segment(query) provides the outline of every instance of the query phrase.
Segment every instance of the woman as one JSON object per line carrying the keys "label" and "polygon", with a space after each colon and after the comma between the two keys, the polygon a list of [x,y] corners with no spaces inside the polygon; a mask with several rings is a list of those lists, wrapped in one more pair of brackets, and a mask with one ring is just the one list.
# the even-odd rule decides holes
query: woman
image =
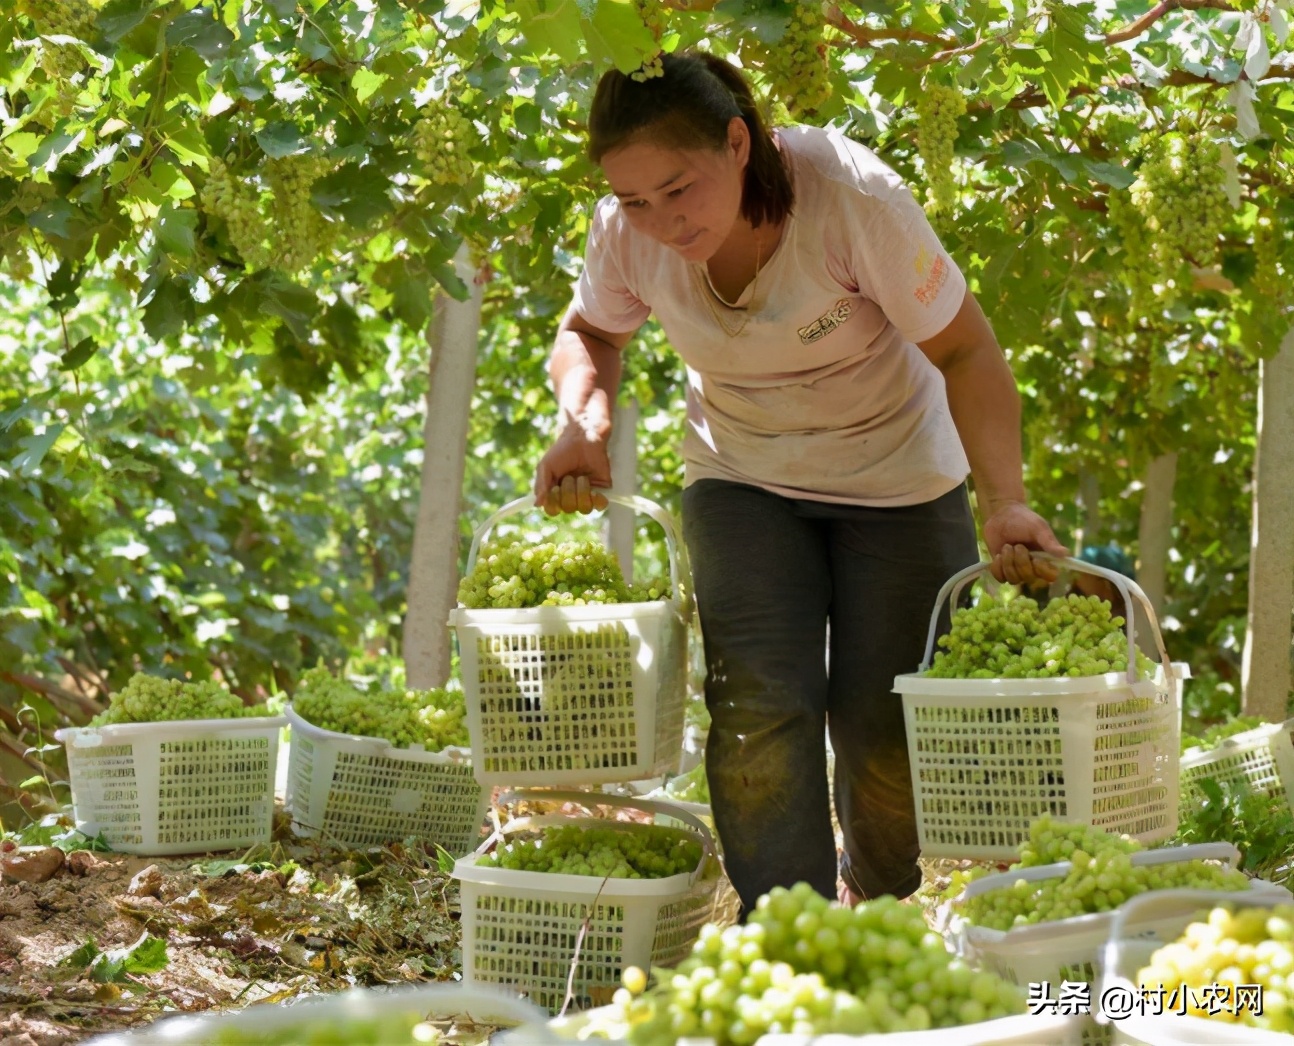
{"label": "woman", "polygon": [[[747,909],[770,887],[804,881],[849,903],[887,893],[906,898],[920,883],[917,839],[901,702],[891,684],[920,661],[933,600],[948,575],[979,558],[964,478],[972,471],[995,574],[1014,583],[1055,576],[1029,549],[1065,554],[1048,525],[1025,505],[1021,473],[1018,398],[1010,371],[982,312],[905,186],[872,152],[835,132],[799,126],[769,134],[740,72],[715,56],[664,56],[663,75],[639,83],[613,70],[599,82],[590,117],[590,151],[613,191],[598,204],[573,302],[560,325],[550,367],[564,428],[537,468],[535,498],[550,513],[590,510],[605,503],[595,489],[611,485],[607,449],[623,348],[652,312],[687,365],[689,387],[683,520],[709,667],[705,698],[712,717],[706,756],[713,811],[730,877]],[[835,797],[845,845],[839,868],[830,818],[823,725],[836,752]],[[830,621],[829,673],[822,658]]]}

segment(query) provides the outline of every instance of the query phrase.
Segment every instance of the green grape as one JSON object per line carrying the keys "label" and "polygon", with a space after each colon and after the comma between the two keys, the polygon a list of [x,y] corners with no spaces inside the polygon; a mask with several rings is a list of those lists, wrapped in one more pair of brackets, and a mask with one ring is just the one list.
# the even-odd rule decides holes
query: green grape
{"label": "green grape", "polygon": [[[85,0],[18,0],[18,13],[27,16],[40,36],[68,36],[83,40],[93,39],[97,14],[93,6]],[[42,66],[53,81],[63,81],[80,72],[85,67],[85,59],[80,50],[72,45],[45,43],[42,58]]]}
{"label": "green grape", "polygon": [[268,228],[260,209],[258,190],[249,182],[234,175],[222,159],[214,157],[210,160],[208,176],[200,194],[200,200],[205,211],[225,222],[230,241],[249,269],[262,269],[270,263],[271,253],[267,240]]}
{"label": "green grape", "polygon": [[1145,223],[1135,204],[1127,193],[1111,189],[1107,199],[1107,212],[1113,229],[1119,238],[1122,260],[1122,270],[1129,294],[1128,311],[1131,318],[1151,316],[1156,310],[1156,285],[1163,285],[1168,280],[1155,260],[1157,256],[1152,249],[1152,240]]}
{"label": "green grape", "polygon": [[332,162],[325,157],[314,155],[299,155],[270,160],[267,166],[267,177],[274,199],[274,266],[286,272],[294,273],[311,266],[317,258],[327,250],[333,238],[334,228],[315,207],[310,199],[311,185],[331,169]]}
{"label": "green grape", "polygon": [[[644,26],[651,32],[654,39],[659,42],[667,27],[667,8],[657,0],[634,0],[635,9]],[[635,82],[643,82],[663,75],[664,71],[659,51],[644,62],[642,66],[629,75]]]}
{"label": "green grape", "polygon": [[315,726],[338,733],[381,738],[398,747],[420,746],[427,751],[440,751],[450,746],[469,747],[465,698],[460,690],[434,689],[421,690],[402,688],[363,691],[332,675],[323,665],[305,671],[292,695],[293,711]]}
{"label": "green grape", "polygon": [[1183,732],[1181,738],[1181,749],[1183,753],[1193,748],[1211,748],[1227,738],[1267,725],[1267,721],[1260,717],[1240,715],[1232,718],[1225,722],[1207,728],[1201,736],[1196,736]]}
{"label": "green grape", "polygon": [[[1133,865],[1132,855],[1145,849],[1132,837],[1114,835],[1093,826],[1043,817],[1031,824],[1029,837],[1017,847],[1021,859],[1009,871],[1067,861],[1070,867],[1060,876],[1036,881],[1019,878],[1005,886],[956,902],[956,911],[972,925],[1004,931],[1023,926],[1113,910],[1133,896],[1152,890],[1175,889],[1246,890],[1250,879],[1238,870],[1196,859],[1156,865]],[[956,896],[965,884],[990,873],[979,869],[956,877],[946,896]]]}
{"label": "green grape", "polygon": [[1130,198],[1144,220],[1156,260],[1163,271],[1171,273],[1178,269],[1184,259],[1198,266],[1208,266],[1216,260],[1219,239],[1232,211],[1224,186],[1225,174],[1218,145],[1202,133],[1185,133],[1175,131],[1151,137],[1147,146],[1146,156],[1130,189]]}
{"label": "green grape", "polygon": [[[1281,904],[1270,907],[1213,908],[1205,917],[1188,925],[1178,939],[1156,950],[1137,976],[1138,984],[1157,991],[1161,986],[1171,993],[1186,989],[1187,1013],[1193,1016],[1238,1023],[1276,1032],[1294,1033],[1294,979],[1294,904]],[[1216,1014],[1201,1002],[1202,989],[1210,985],[1227,985],[1233,997]],[[1257,985],[1262,1006],[1246,1008],[1235,1004],[1234,993],[1237,985]]]}
{"label": "green grape", "polygon": [[211,1031],[208,1041],[214,1046],[417,1046],[441,1042],[441,1034],[421,1013],[414,1011],[389,1013],[369,1018],[346,1017],[338,1014],[311,1016],[307,1006],[300,1014],[298,1020],[271,1028],[229,1027]]}
{"label": "green grape", "polygon": [[459,603],[470,609],[493,608],[518,608],[545,605],[565,606],[637,602],[670,598],[669,585],[661,580],[642,585],[626,586],[616,557],[599,542],[577,542],[545,543],[531,546],[521,542],[488,545],[482,549],[471,574],[461,580],[458,592]]}
{"label": "green grape", "polygon": [[953,176],[954,147],[957,136],[957,121],[967,110],[966,99],[956,87],[936,83],[924,84],[916,103],[917,123],[917,146],[926,172],[928,205],[933,213],[948,213],[954,208],[956,200],[956,188]]}
{"label": "green grape", "polygon": [[794,4],[785,33],[776,44],[766,45],[756,37],[750,37],[743,43],[743,54],[749,48],[751,58],[762,68],[770,83],[770,94],[785,105],[789,117],[793,119],[815,112],[831,98],[832,90],[828,74],[827,45],[824,36],[825,21],[821,4],[812,2]]}
{"label": "green grape", "polygon": [[[1030,678],[1079,677],[1128,670],[1127,642],[1123,618],[1113,614],[1111,603],[1096,596],[1070,595],[1053,599],[1042,609],[1034,599],[1005,591],[1000,600],[985,595],[972,607],[958,609],[952,616],[951,631],[938,639],[939,650],[925,675],[937,678]],[[1136,668],[1145,677],[1155,672],[1154,663],[1138,651]]]}
{"label": "green grape", "polygon": [[449,105],[443,97],[434,101],[426,114],[413,125],[412,140],[415,156],[424,167],[423,176],[433,184],[450,186],[465,185],[473,175],[474,167],[468,151],[478,138],[472,122]]}
{"label": "green grape", "polygon": [[1273,307],[1283,307],[1294,301],[1294,275],[1288,264],[1283,265],[1280,255],[1281,235],[1277,222],[1270,214],[1260,213],[1255,225],[1253,236],[1253,248],[1255,264],[1252,284],[1255,294],[1268,300]]}
{"label": "green grape", "polygon": [[690,873],[696,870],[703,856],[703,847],[693,835],[671,827],[648,825],[618,826],[605,828],[573,826],[547,827],[531,838],[517,838],[477,859],[478,866],[537,872],[630,879],[655,879]]}
{"label": "green grape", "polygon": [[109,707],[90,721],[90,726],[184,720],[232,718],[270,715],[270,711],[265,704],[246,706],[238,696],[214,681],[192,682],[175,679],[164,679],[140,672],[133,675],[126,686],[111,695]]}

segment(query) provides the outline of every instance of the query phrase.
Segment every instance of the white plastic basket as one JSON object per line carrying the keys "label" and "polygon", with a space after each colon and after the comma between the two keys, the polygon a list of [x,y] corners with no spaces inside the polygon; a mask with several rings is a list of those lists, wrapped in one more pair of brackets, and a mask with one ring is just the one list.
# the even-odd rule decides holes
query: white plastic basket
{"label": "white plastic basket", "polygon": [[124,724],[59,729],[54,736],[65,745],[77,828],[91,837],[100,834],[113,850],[143,855],[183,854],[245,848],[270,841],[280,729],[288,722],[283,716],[254,717]]}
{"label": "white plastic basket", "polygon": [[1267,724],[1222,740],[1215,747],[1206,749],[1195,748],[1182,755],[1180,761],[1181,790],[1178,817],[1184,817],[1199,803],[1202,795],[1195,783],[1204,778],[1234,784],[1244,782],[1252,791],[1284,798],[1294,811],[1294,718],[1279,724]]}
{"label": "white plastic basket", "polygon": [[406,1013],[428,1019],[460,1018],[482,1026],[519,1025],[526,1028],[540,1027],[547,1015],[530,1003],[492,987],[455,984],[428,984],[387,989],[354,989],[321,997],[308,997],[293,1003],[253,1004],[235,1013],[165,1017],[135,1030],[99,1036],[88,1041],[88,1046],[209,1046],[227,1032],[280,1034],[284,1043],[289,1033],[298,1032],[297,1042],[312,1042],[319,1030],[343,1031],[345,1022],[373,1020]]}
{"label": "white plastic basket", "polygon": [[[653,778],[674,770],[680,759],[687,671],[687,623],[690,616],[689,579],[685,577],[674,524],[666,511],[647,499],[610,494],[608,500],[651,516],[663,529],[668,552],[673,599],[641,603],[510,609],[455,609],[449,622],[456,632],[476,777],[486,787],[585,785]],[[471,573],[483,541],[498,521],[534,505],[529,495],[502,507],[476,531],[466,567]]]}
{"label": "white plastic basket", "polygon": [[[1213,907],[1270,907],[1291,902],[1288,894],[1270,892],[1261,894],[1182,890],[1157,892],[1133,898],[1122,907],[1112,925],[1102,964],[1101,999],[1111,988],[1137,997],[1137,975],[1158,948],[1177,939],[1189,924]],[[1290,1046],[1293,1036],[1247,1025],[1154,1011],[1147,1013],[1134,1013],[1122,1018],[1102,1012],[1096,1018],[1112,1027],[1114,1046]],[[1151,926],[1151,932],[1140,932]]]}
{"label": "white plastic basket", "polygon": [[[952,576],[940,591],[932,614],[925,655],[917,673],[897,676],[893,690],[902,694],[920,847],[923,856],[1001,860],[1013,857],[1033,821],[1043,815],[1087,823],[1150,843],[1172,836],[1177,827],[1180,700],[1179,670],[1169,662],[1151,605],[1139,587],[1121,575],[1071,558],[1055,562],[1112,580],[1123,596],[1126,608],[1129,669],[1096,676],[1037,679],[952,679],[924,677],[934,650],[941,608],[948,599],[954,606],[964,585],[987,572],[988,564],[974,565]],[[1155,679],[1138,680],[1132,606],[1133,594],[1144,606],[1162,663]]]}
{"label": "white plastic basket", "polygon": [[463,981],[468,984],[491,983],[519,991],[552,1013],[562,1009],[570,986],[573,1008],[583,1009],[609,1001],[626,966],[675,966],[686,957],[701,927],[710,918],[721,879],[711,833],[697,818],[668,804],[603,794],[559,791],[519,791],[500,799],[526,798],[640,810],[682,822],[702,844],[705,853],[695,871],[659,879],[624,879],[537,872],[477,866],[479,855],[516,832],[557,825],[636,830],[632,822],[553,815],[517,818],[504,825],[473,855],[457,860],[452,874],[460,883]]}
{"label": "white plastic basket", "polygon": [[[966,1025],[920,1031],[859,1035],[831,1034],[816,1036],[789,1034],[766,1034],[756,1041],[755,1046],[1079,1046],[1080,1035],[1077,1017],[1046,1015],[1018,1015]],[[553,1019],[543,1033],[538,1029],[517,1043],[521,1046],[554,1046],[580,1040],[596,1042],[601,1046],[629,1046],[626,1038],[586,1038],[585,1030],[601,1015],[595,1010]],[[712,1046],[713,1040],[706,1037],[689,1037],[679,1042],[692,1046]],[[512,1046],[513,1039],[505,1037],[503,1043]]]}
{"label": "white plastic basket", "polygon": [[450,747],[441,752],[430,752],[418,747],[400,748],[383,739],[338,733],[311,724],[289,708],[286,715],[292,727],[286,800],[296,834],[307,837],[317,835],[350,846],[379,845],[413,835],[436,843],[455,856],[470,852],[479,844],[490,797],[474,778],[468,749]]}

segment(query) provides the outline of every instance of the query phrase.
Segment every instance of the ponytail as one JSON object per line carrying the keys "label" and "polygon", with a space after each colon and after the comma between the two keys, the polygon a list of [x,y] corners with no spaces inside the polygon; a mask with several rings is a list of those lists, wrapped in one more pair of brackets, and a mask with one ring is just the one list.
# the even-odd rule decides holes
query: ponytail
{"label": "ponytail", "polygon": [[716,55],[696,52],[661,56],[662,74],[640,82],[614,69],[604,74],[598,84],[589,118],[589,155],[598,164],[606,154],[639,138],[676,149],[709,148],[719,150],[726,146],[729,123],[734,116],[742,117],[750,136],[750,153],[744,176],[741,213],[755,228],[766,222],[777,225],[793,211],[794,195],[789,171],[760,113],[747,80],[738,69]]}

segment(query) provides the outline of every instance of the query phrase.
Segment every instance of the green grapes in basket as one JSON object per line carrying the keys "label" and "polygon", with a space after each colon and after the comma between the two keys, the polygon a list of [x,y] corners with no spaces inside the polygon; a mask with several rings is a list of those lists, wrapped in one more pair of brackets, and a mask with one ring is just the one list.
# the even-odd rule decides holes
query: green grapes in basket
{"label": "green grapes in basket", "polygon": [[1152,890],[1193,889],[1244,891],[1249,887],[1250,878],[1241,871],[1198,858],[1151,865],[1134,865],[1131,856],[1146,849],[1138,841],[1127,835],[1116,835],[1089,825],[1064,822],[1042,817],[1031,823],[1029,837],[1017,847],[1021,860],[1011,866],[1008,872],[1068,861],[1071,868],[1062,876],[1039,880],[1017,879],[1012,885],[966,898],[959,897],[966,883],[990,874],[985,868],[954,873],[951,885],[943,895],[954,902],[954,911],[972,925],[999,930],[1113,910],[1133,896]]}
{"label": "green grapes in basket", "polygon": [[660,826],[637,826],[632,830],[575,826],[546,827],[536,838],[516,840],[477,858],[477,867],[497,867],[516,870],[630,879],[665,878],[694,871],[702,859],[703,847],[692,835],[676,829]]}
{"label": "green grapes in basket", "polygon": [[[974,606],[958,609],[952,616],[951,631],[937,641],[940,648],[926,673],[927,677],[975,679],[1081,677],[1128,670],[1128,643],[1123,618],[1114,614],[1110,603],[1096,596],[1071,595],[1054,598],[1043,608],[1033,599],[1004,589],[1002,598],[983,596]],[[1144,677],[1152,676],[1156,665],[1143,654],[1137,653],[1137,668]]]}
{"label": "green grapes in basket", "polygon": [[361,1018],[336,1016],[310,1018],[303,1015],[300,1022],[265,1028],[242,1026],[213,1030],[204,1041],[212,1046],[417,1046],[442,1042],[442,1037],[438,1029],[420,1014],[413,1012]]}
{"label": "green grapes in basket", "polygon": [[187,720],[221,719],[271,715],[271,711],[265,704],[246,706],[239,697],[215,681],[190,682],[177,679],[164,679],[140,672],[133,675],[124,687],[111,695],[108,708],[94,717],[88,725],[95,726]]}
{"label": "green grapes in basket", "polygon": [[469,609],[615,604],[650,601],[671,598],[668,582],[654,581],[644,584],[627,584],[615,555],[596,541],[531,544],[515,541],[510,543],[490,543],[483,548],[471,573],[459,583],[458,598],[461,605]]}
{"label": "green grapes in basket", "polygon": [[446,689],[381,689],[364,692],[333,675],[322,665],[304,672],[292,697],[292,710],[308,722],[323,729],[345,734],[381,738],[398,747],[422,746],[426,751],[440,751],[451,746],[468,747],[470,743],[466,721],[466,706],[462,691]]}

